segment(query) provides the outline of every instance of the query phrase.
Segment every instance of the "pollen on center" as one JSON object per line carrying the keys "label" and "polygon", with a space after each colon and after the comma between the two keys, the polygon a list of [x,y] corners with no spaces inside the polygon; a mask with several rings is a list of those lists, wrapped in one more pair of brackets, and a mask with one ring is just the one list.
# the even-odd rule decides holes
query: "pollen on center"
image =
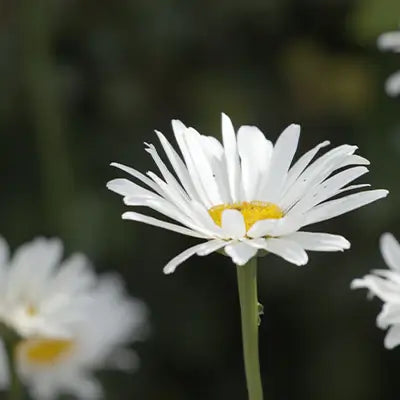
{"label": "pollen on center", "polygon": [[30,339],[21,341],[16,348],[17,353],[32,364],[45,366],[46,365],[52,365],[60,361],[72,351],[74,346],[74,341],[61,339]]}
{"label": "pollen on center", "polygon": [[283,218],[284,214],[280,207],[273,203],[268,202],[256,201],[250,202],[240,202],[229,204],[223,204],[215,206],[209,209],[208,212],[213,220],[217,225],[221,226],[222,222],[222,215],[225,210],[236,210],[240,211],[244,218],[245,223],[246,227],[246,231],[248,231],[254,223],[260,220],[271,219],[278,219]]}

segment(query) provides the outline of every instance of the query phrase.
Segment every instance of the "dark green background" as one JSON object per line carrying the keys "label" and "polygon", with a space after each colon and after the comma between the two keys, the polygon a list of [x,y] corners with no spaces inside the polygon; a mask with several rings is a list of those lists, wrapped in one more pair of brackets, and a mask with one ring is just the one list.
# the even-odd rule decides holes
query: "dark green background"
{"label": "dark green background", "polygon": [[395,400],[400,398],[400,347],[390,352],[383,348],[384,332],[375,328],[375,318],[380,308],[379,301],[366,302],[365,292],[350,292],[350,281],[383,264],[378,249],[379,234],[390,230],[400,238],[399,209],[400,101],[388,98],[383,89],[385,78],[400,67],[400,56],[376,50],[376,37],[383,31],[395,29],[400,19],[399,0],[242,0],[238,1],[142,0],[109,1],[69,0],[24,0],[0,2],[0,231],[14,247],[38,234],[62,237],[69,253],[80,250],[88,254],[101,271],[117,270],[123,275],[132,294],[146,300],[151,310],[152,333],[147,341],[137,346],[143,366],[133,377],[115,372],[102,373],[108,399],[182,400],[246,399],[241,350],[240,325],[234,266],[221,255],[194,258],[182,265],[174,276],[164,276],[161,269],[167,261],[196,241],[178,234],[119,219],[125,209],[120,198],[105,189],[106,180],[123,175],[107,165],[116,160],[144,171],[155,168],[143,147],[143,142],[157,142],[152,129],[159,129],[171,138],[170,119],[179,118],[202,132],[220,137],[220,112],[230,114],[235,124],[256,124],[273,140],[291,122],[301,123],[303,129],[299,153],[328,138],[335,146],[343,143],[358,144],[362,155],[371,160],[371,171],[363,181],[391,191],[390,198],[314,227],[318,230],[344,234],[352,243],[352,250],[336,254],[311,253],[309,265],[299,268],[271,255],[260,261],[260,300],[266,308],[260,331],[262,372],[267,400]]}

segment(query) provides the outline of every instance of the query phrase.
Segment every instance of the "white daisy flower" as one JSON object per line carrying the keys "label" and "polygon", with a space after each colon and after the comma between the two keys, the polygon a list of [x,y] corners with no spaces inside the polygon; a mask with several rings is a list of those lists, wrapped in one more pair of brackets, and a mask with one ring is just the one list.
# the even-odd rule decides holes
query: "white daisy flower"
{"label": "white daisy flower", "polygon": [[352,289],[363,288],[368,288],[371,296],[377,296],[385,303],[380,314],[377,316],[377,326],[382,329],[389,329],[385,338],[384,344],[386,348],[391,349],[400,344],[400,244],[391,233],[386,233],[382,235],[380,242],[380,247],[382,255],[390,270],[383,269],[375,270],[370,274],[361,279],[354,279],[351,285]]}
{"label": "white daisy flower", "polygon": [[[396,53],[400,53],[400,30],[398,31],[394,31],[385,33],[381,35],[378,39],[378,46],[381,50],[386,51],[391,51]],[[395,73],[388,78],[386,82],[385,87],[387,94],[393,97],[400,95],[400,70]]]}
{"label": "white daisy flower", "polygon": [[126,206],[146,206],[177,222],[171,223],[135,212],[126,212],[122,218],[146,223],[205,240],[205,242],[189,248],[169,262],[164,269],[164,273],[173,273],[176,267],[194,254],[203,256],[222,249],[238,265],[244,265],[259,252],[271,252],[299,266],[308,262],[306,250],[323,251],[336,251],[350,248],[350,242],[338,235],[299,231],[302,227],[335,217],[386,196],[387,190],[374,190],[355,193],[338,198],[330,199],[350,190],[357,189],[368,185],[345,186],[367,172],[368,160],[354,154],[357,146],[345,145],[334,148],[311,163],[318,151],[330,143],[326,141],[318,145],[301,157],[291,166],[300,135],[300,127],[294,124],[285,129],[274,145],[255,126],[241,126],[236,135],[231,120],[222,113],[222,144],[213,137],[201,135],[194,128],[186,127],[181,121],[173,120],[172,126],[183,160],[162,133],[155,131],[174,172],[170,171],[152,144],[147,144],[146,151],[151,155],[163,178],[150,171],[146,176],[134,169],[117,163],[112,164],[133,176],[141,185],[126,179],[114,179],[107,184],[109,189],[123,196]]}
{"label": "white daisy flower", "polygon": [[[131,341],[139,339],[145,325],[146,313],[144,305],[139,301],[128,297],[120,280],[114,276],[97,277],[84,256],[77,253],[61,263],[62,245],[59,240],[39,238],[20,247],[9,262],[8,257],[8,247],[3,239],[0,239],[0,321],[21,336],[21,340],[15,349],[17,368],[20,378],[34,398],[42,400],[52,399],[63,393],[71,394],[80,399],[96,399],[101,397],[102,389],[92,373],[98,368],[107,367],[127,369],[136,366],[136,355],[125,346]],[[0,383],[5,390],[8,385],[9,375],[4,347],[0,341]]]}

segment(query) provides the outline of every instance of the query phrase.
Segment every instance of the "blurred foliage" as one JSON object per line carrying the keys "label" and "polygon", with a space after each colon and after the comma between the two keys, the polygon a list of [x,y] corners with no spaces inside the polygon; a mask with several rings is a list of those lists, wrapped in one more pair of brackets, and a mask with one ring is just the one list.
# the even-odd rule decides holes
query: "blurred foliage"
{"label": "blurred foliage", "polygon": [[362,42],[374,42],[379,35],[385,31],[397,29],[400,23],[400,2],[396,0],[359,0],[355,11],[350,18],[350,28],[354,33],[357,39]]}
{"label": "blurred foliage", "polygon": [[245,387],[241,352],[239,310],[233,265],[220,255],[191,259],[169,278],[161,273],[164,263],[195,241],[147,226],[121,221],[122,200],[105,189],[105,181],[122,174],[107,165],[115,160],[145,171],[155,168],[143,148],[143,142],[156,142],[152,129],[159,129],[171,138],[170,120],[177,117],[205,133],[220,137],[220,111],[228,113],[236,124],[257,124],[273,141],[288,123],[300,122],[303,130],[299,153],[328,138],[335,145],[354,142],[373,164],[366,181],[391,191],[390,198],[314,228],[323,231],[342,233],[352,241],[352,250],[339,254],[311,254],[309,266],[300,269],[270,255],[260,261],[260,300],[266,308],[261,327],[261,359],[268,400],[302,399],[313,400],[398,400],[400,389],[397,373],[400,360],[400,349],[390,352],[383,350],[383,332],[374,327],[379,303],[365,301],[365,293],[349,291],[350,281],[383,264],[378,249],[379,234],[388,230],[400,237],[400,170],[397,165],[400,155],[400,102],[387,98],[383,90],[384,79],[400,66],[397,55],[379,53],[375,46],[377,34],[396,28],[400,18],[399,0],[334,0],[230,1],[136,0],[114,1],[43,0],[8,1],[0,3],[0,169],[3,175],[0,202],[1,233],[15,246],[38,234],[61,236],[69,251],[83,251],[91,257],[100,271],[116,269],[123,275],[132,294],[146,300],[152,311],[152,335],[148,341],[137,346],[143,365],[133,377],[115,372],[101,372],[109,399],[134,398],[150,400],[245,399]]}

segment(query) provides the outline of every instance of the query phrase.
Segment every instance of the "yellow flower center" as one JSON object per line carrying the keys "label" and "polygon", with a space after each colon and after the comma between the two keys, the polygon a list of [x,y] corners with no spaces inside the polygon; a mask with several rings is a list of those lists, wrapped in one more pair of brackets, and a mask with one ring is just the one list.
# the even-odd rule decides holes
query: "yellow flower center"
{"label": "yellow flower center", "polygon": [[17,352],[20,354],[32,364],[41,365],[48,365],[55,364],[70,353],[74,347],[74,343],[72,340],[50,339],[29,339],[21,342],[17,345]]}
{"label": "yellow flower center", "polygon": [[28,305],[26,309],[26,313],[30,316],[33,317],[37,315],[38,311],[38,310],[35,306],[31,305]]}
{"label": "yellow flower center", "polygon": [[284,215],[283,211],[276,204],[267,202],[257,201],[253,201],[251,202],[241,202],[230,204],[223,204],[212,207],[208,211],[211,217],[216,224],[220,226],[223,225],[221,221],[223,212],[230,209],[240,211],[244,218],[245,223],[246,227],[246,231],[248,231],[254,223],[260,220],[269,219],[281,219]]}

